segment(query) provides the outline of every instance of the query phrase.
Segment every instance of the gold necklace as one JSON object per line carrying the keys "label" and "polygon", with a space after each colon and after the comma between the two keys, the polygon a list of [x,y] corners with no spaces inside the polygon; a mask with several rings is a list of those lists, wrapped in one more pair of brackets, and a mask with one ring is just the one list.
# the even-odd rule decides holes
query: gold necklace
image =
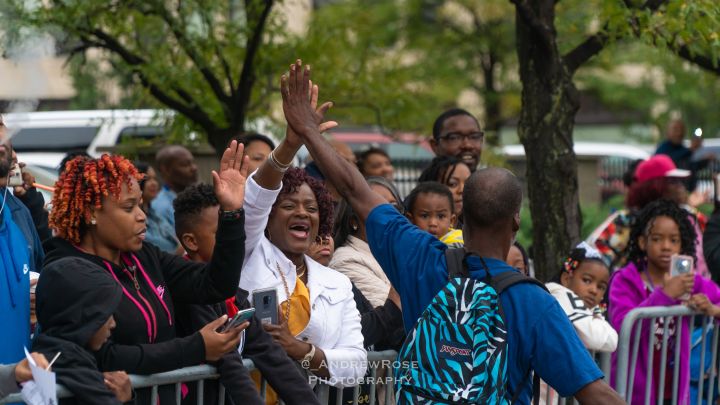
{"label": "gold necklace", "polygon": [[284,287],[286,294],[287,300],[285,312],[285,319],[288,324],[289,322],[290,308],[291,298],[286,278],[284,274],[281,270],[278,262],[276,262],[277,271],[281,277]]}
{"label": "gold necklace", "polygon": [[[305,263],[303,262],[301,266],[296,266],[297,278],[302,278],[305,274],[307,270],[307,267]],[[301,267],[302,268],[302,272],[298,272],[298,271]]]}

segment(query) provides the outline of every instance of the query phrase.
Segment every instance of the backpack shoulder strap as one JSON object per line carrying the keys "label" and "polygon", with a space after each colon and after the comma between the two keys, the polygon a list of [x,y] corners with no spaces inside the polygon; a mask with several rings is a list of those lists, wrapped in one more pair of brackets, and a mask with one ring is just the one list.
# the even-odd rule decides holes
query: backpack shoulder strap
{"label": "backpack shoulder strap", "polygon": [[464,248],[448,248],[445,252],[445,256],[447,264],[448,276],[449,280],[456,277],[470,277],[468,270],[465,268],[464,259],[466,252]]}
{"label": "backpack shoulder strap", "polygon": [[517,271],[506,271],[497,275],[496,275],[491,278],[491,283],[493,287],[499,295],[505,290],[513,285],[521,283],[528,283],[535,284],[547,292],[547,289],[545,285],[536,279],[525,275]]}

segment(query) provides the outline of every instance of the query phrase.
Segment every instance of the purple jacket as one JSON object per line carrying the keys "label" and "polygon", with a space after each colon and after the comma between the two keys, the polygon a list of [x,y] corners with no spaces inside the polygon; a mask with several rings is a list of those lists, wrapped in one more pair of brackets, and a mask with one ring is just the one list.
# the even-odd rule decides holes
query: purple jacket
{"label": "purple jacket", "polygon": [[[622,323],[628,312],[637,307],[666,306],[678,305],[682,302],[667,296],[660,287],[650,292],[641,277],[640,272],[634,263],[630,263],[613,275],[609,293],[609,316],[611,325],[620,333]],[[638,357],[634,381],[633,395],[630,404],[644,404],[645,389],[647,371],[649,332],[649,321],[644,321],[641,332]],[[682,336],[680,358],[679,388],[678,392],[679,404],[687,404],[689,400],[689,358],[690,354],[689,325],[690,320],[686,317],[682,322]],[[701,293],[706,294],[710,301],[716,304],[720,303],[720,287],[710,280],[704,278],[696,273],[693,294]],[[617,388],[616,381],[617,354],[613,353],[612,360],[611,385]],[[654,378],[650,399],[650,403],[656,403],[658,385]],[[668,363],[673,356],[672,351],[668,356]],[[634,344],[631,338],[630,347]],[[673,373],[671,369],[666,372]]]}

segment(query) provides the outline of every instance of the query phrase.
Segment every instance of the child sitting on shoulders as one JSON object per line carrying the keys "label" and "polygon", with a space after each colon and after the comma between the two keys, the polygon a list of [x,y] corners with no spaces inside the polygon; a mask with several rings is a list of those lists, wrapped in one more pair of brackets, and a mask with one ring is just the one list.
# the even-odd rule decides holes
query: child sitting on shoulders
{"label": "child sitting on shoulders", "polygon": [[419,228],[431,234],[450,247],[464,247],[462,230],[452,228],[456,222],[457,217],[452,195],[448,187],[438,182],[431,181],[421,183],[413,189],[405,200],[406,210],[406,215],[411,222]]}

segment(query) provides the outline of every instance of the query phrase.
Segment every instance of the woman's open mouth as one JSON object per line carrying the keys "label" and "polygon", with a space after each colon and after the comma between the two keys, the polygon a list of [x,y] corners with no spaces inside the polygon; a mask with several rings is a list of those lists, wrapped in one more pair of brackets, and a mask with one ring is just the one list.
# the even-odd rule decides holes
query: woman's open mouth
{"label": "woman's open mouth", "polygon": [[305,223],[294,223],[290,225],[289,230],[290,235],[296,238],[301,239],[305,239],[309,238],[310,232],[310,225]]}

